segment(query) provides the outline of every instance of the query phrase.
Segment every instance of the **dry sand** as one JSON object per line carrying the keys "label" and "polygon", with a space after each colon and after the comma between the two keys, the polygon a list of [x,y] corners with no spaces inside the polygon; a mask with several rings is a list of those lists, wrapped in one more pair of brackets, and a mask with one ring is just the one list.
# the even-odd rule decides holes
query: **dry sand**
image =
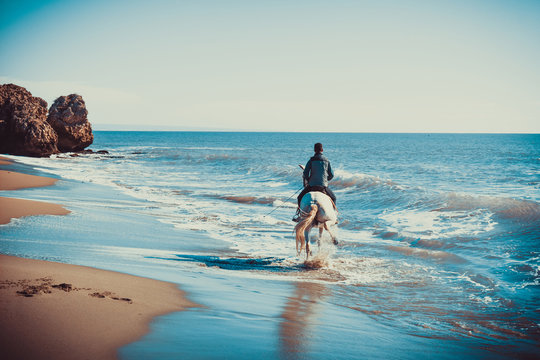
{"label": "dry sand", "polygon": [[[65,215],[70,212],[59,205],[45,202],[17,199],[12,198],[0,197],[0,224],[8,224],[12,218],[16,218],[33,215]],[[53,185],[57,180],[52,178],[25,174],[4,170],[0,170],[0,190],[15,190],[24,188],[39,187]],[[8,165],[12,162],[8,159],[0,157],[0,164]]]}
{"label": "dry sand", "polygon": [[0,344],[2,359],[114,359],[118,348],[136,340],[148,332],[151,319],[156,316],[194,306],[174,284],[112,272],[85,267],[0,255]]}

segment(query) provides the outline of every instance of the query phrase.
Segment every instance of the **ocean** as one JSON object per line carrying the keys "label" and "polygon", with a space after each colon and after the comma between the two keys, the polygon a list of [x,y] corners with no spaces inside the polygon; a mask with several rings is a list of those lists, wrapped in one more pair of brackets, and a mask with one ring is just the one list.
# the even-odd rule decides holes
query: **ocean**
{"label": "ocean", "polygon": [[[540,352],[540,134],[402,134],[195,132],[95,132],[94,150],[107,150],[109,154],[57,155],[47,158],[10,157],[18,161],[12,170],[62,179],[54,187],[6,191],[2,195],[61,203],[73,213],[67,216],[43,216],[18,219],[0,227],[0,253],[91,266],[178,283],[200,307],[162,317],[153,323],[149,336],[120,350],[123,358],[197,359],[248,358],[318,359],[381,358],[389,359],[536,358]],[[336,195],[339,212],[338,247],[331,244],[327,233],[323,233],[321,248],[313,247],[319,266],[305,266],[303,256],[296,255],[292,218],[296,207],[296,195],[302,187],[301,168],[312,155],[314,142],[322,142],[336,176],[329,185]]]}

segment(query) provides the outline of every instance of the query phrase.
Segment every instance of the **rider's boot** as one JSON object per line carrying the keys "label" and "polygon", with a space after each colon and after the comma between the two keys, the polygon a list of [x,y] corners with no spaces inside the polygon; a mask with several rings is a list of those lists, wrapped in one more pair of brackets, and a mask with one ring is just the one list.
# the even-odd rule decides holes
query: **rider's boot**
{"label": "rider's boot", "polygon": [[297,222],[298,222],[302,219],[301,218],[300,208],[297,208],[296,213],[292,219],[292,221]]}

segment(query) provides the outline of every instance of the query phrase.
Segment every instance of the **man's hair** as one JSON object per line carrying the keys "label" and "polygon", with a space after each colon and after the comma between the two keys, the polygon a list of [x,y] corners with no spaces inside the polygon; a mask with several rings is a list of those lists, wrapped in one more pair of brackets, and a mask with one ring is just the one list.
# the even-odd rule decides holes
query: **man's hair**
{"label": "man's hair", "polygon": [[323,145],[320,143],[316,143],[314,146],[314,150],[316,153],[323,152]]}

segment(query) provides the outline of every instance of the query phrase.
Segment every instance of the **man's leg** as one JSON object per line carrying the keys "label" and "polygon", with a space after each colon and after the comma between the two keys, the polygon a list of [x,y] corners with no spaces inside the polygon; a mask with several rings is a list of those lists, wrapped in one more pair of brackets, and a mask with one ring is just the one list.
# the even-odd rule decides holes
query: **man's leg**
{"label": "man's leg", "polygon": [[300,206],[300,204],[301,200],[305,194],[309,192],[310,191],[310,187],[308,186],[306,186],[298,196],[297,198],[298,206],[299,208]]}
{"label": "man's leg", "polygon": [[331,198],[335,205],[336,203],[336,197],[334,193],[327,187],[325,188],[327,189],[325,189],[328,196]]}
{"label": "man's leg", "polygon": [[292,221],[298,222],[301,220],[301,216],[300,205],[302,199],[304,195],[310,191],[310,190],[309,186],[306,186],[298,196],[297,199],[298,203],[298,207],[296,211],[296,213],[293,218]]}

